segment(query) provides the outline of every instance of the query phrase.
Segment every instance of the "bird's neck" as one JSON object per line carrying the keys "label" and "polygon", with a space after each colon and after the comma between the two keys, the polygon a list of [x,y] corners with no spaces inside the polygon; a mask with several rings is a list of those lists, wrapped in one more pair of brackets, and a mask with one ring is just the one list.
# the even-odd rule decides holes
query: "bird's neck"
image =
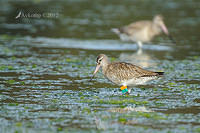
{"label": "bird's neck", "polygon": [[102,69],[103,75],[105,73],[109,64],[109,61],[107,61],[103,63],[102,65]]}
{"label": "bird's neck", "polygon": [[151,27],[152,31],[151,29],[152,32],[150,33],[154,36],[157,35],[161,33],[161,30],[158,24],[154,23],[153,23]]}

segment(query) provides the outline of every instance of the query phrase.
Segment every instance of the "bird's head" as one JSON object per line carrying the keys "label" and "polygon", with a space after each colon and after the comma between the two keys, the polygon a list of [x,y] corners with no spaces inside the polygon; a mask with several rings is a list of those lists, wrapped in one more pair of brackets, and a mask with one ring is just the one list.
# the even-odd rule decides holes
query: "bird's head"
{"label": "bird's head", "polygon": [[153,18],[153,22],[160,27],[160,28],[166,35],[170,35],[169,34],[167,27],[166,27],[162,16],[161,15],[157,15]]}

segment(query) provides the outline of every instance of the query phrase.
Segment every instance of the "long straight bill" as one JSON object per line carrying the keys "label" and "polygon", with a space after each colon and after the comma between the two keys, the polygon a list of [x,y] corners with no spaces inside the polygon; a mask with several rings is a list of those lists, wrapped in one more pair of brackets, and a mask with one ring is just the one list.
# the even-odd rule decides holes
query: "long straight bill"
{"label": "long straight bill", "polygon": [[90,78],[89,82],[91,82],[95,75],[94,75]]}
{"label": "long straight bill", "polygon": [[170,35],[168,35],[169,39],[173,42],[172,43],[176,44],[176,42],[174,38]]}
{"label": "long straight bill", "polygon": [[97,64],[97,65],[94,72],[92,78],[91,76],[90,82],[94,77],[95,75],[98,71],[100,67],[100,64]]}

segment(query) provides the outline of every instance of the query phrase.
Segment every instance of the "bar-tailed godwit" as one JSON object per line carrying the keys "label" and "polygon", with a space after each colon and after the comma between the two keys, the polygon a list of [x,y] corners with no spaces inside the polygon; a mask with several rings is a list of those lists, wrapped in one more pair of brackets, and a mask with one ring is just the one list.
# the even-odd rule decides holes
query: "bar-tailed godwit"
{"label": "bar-tailed godwit", "polygon": [[147,70],[145,70],[140,67],[129,63],[121,62],[115,62],[111,63],[106,55],[102,54],[101,54],[97,57],[96,61],[97,65],[96,64],[96,68],[93,74],[93,78],[100,68],[101,67],[102,67],[102,71],[105,77],[112,82],[116,84],[121,86],[121,89],[123,93],[127,93],[126,92],[130,93],[131,91],[130,87],[128,90],[127,86],[141,85],[148,81],[156,79],[161,76],[163,76],[164,72],[155,72]]}

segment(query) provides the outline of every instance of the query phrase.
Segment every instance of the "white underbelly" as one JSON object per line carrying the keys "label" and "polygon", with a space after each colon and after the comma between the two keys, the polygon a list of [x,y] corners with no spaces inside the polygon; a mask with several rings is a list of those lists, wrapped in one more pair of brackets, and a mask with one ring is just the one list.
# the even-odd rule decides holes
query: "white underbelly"
{"label": "white underbelly", "polygon": [[137,85],[143,85],[147,82],[149,81],[157,78],[156,76],[151,76],[153,77],[143,77],[135,79],[131,79],[127,81],[126,81],[121,85],[128,85],[126,86],[134,85],[132,86]]}
{"label": "white underbelly", "polygon": [[145,30],[142,30],[138,32],[133,33],[131,37],[133,41],[137,41],[146,42],[150,41],[150,39],[148,35],[147,29],[143,29]]}
{"label": "white underbelly", "polygon": [[121,40],[124,41],[131,41],[131,37],[126,34],[121,33],[120,35],[119,35]]}

